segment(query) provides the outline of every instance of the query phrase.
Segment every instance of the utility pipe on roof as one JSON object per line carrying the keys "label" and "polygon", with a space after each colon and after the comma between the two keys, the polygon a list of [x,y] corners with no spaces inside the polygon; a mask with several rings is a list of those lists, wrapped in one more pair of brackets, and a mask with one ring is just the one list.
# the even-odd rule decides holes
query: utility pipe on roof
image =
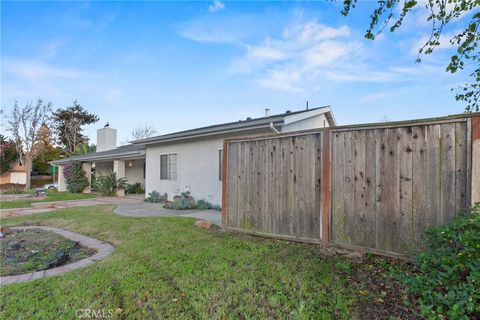
{"label": "utility pipe on roof", "polygon": [[280,133],[275,127],[273,123],[274,122],[270,122],[270,126],[271,130],[277,134],[281,134]]}

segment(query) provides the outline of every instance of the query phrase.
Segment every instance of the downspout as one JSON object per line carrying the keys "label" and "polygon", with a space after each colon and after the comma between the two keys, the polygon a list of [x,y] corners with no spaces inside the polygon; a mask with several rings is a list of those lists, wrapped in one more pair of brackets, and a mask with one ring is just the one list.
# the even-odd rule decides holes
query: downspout
{"label": "downspout", "polygon": [[273,122],[270,122],[270,129],[278,135],[279,134],[281,133],[274,127]]}

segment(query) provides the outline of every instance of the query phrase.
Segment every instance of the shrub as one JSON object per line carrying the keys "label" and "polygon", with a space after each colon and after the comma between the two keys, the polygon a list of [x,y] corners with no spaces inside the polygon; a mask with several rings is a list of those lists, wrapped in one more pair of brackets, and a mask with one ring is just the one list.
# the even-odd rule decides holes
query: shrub
{"label": "shrub", "polygon": [[189,191],[187,191],[175,196],[172,202],[167,202],[164,206],[164,208],[176,210],[190,210],[194,209],[203,210],[221,210],[221,207],[217,205],[214,205],[204,199],[196,201],[191,195]]}
{"label": "shrub", "polygon": [[154,203],[164,203],[167,201],[168,197],[167,193],[164,193],[162,196],[159,192],[155,191],[153,191],[147,195],[149,196],[145,198],[144,201]]}
{"label": "shrub", "polygon": [[86,176],[86,172],[82,168],[80,162],[74,162],[70,163],[67,163],[64,167],[63,173],[66,181],[66,186],[68,191],[72,193],[79,193],[86,189],[89,185],[89,182]]}
{"label": "shrub", "polygon": [[417,256],[417,264],[418,274],[400,277],[412,293],[419,297],[419,301],[421,313],[424,317],[432,319],[467,319],[480,317],[480,208],[478,204],[472,209],[471,215],[457,215],[448,226],[434,228],[427,233],[427,248],[425,252]]}
{"label": "shrub", "polygon": [[24,192],[24,188],[19,184],[13,184],[11,188],[8,193],[13,194],[23,194]]}
{"label": "shrub", "polygon": [[199,200],[198,200],[196,204],[197,209],[203,210],[207,210],[212,208],[214,206],[211,203],[203,199]]}
{"label": "shrub", "polygon": [[117,174],[111,171],[98,174],[95,179],[95,187],[98,192],[103,196],[114,196],[118,190],[124,190],[127,186],[126,179],[123,177],[117,179],[116,175]]}
{"label": "shrub", "polygon": [[145,193],[145,192],[141,184],[141,183],[136,182],[138,183],[130,184],[128,184],[126,188],[126,193],[131,194],[141,194]]}
{"label": "shrub", "polygon": [[196,204],[197,209],[202,210],[216,210],[220,211],[221,209],[222,208],[218,205],[214,205],[204,199],[200,199],[202,200],[198,200]]}
{"label": "shrub", "polygon": [[167,202],[164,206],[164,208],[176,210],[183,210],[196,209],[196,203],[193,199],[193,202],[190,198],[184,197],[180,197],[182,198],[173,199],[175,200],[171,202]]}

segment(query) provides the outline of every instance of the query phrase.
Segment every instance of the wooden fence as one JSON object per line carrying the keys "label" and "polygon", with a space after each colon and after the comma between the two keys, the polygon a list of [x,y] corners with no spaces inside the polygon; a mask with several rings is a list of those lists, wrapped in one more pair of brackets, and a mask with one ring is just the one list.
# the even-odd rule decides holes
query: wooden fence
{"label": "wooden fence", "polygon": [[424,233],[430,227],[447,223],[455,213],[462,211],[470,205],[471,157],[471,119],[465,115],[432,120],[358,126],[349,126],[320,130],[282,134],[275,136],[226,140],[224,146],[223,224],[227,229],[280,238],[356,248],[360,247],[379,253],[407,255],[417,252],[421,246]]}

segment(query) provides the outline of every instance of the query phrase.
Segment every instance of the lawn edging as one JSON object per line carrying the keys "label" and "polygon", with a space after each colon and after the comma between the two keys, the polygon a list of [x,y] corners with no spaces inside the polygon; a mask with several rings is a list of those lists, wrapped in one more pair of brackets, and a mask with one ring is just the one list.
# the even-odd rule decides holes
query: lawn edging
{"label": "lawn edging", "polygon": [[77,241],[82,245],[97,250],[97,253],[87,258],[55,268],[27,273],[19,275],[0,277],[0,285],[24,282],[39,279],[45,277],[58,275],[81,268],[88,266],[98,261],[103,259],[113,252],[114,247],[107,243],[67,230],[55,227],[45,226],[23,226],[21,227],[9,227],[13,230],[19,230],[40,229],[53,232],[73,241]]}

